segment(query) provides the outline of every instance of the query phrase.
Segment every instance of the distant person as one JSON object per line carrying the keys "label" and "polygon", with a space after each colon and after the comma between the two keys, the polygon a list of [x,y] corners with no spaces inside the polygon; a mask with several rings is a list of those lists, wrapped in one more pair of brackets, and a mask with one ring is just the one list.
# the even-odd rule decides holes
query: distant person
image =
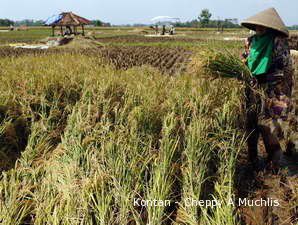
{"label": "distant person", "polygon": [[165,35],[166,33],[166,25],[163,25],[162,28],[162,35]]}
{"label": "distant person", "polygon": [[73,34],[73,32],[70,26],[66,26],[66,28],[65,35],[69,35]]}
{"label": "distant person", "polygon": [[175,34],[175,30],[174,26],[171,26],[169,31],[170,35],[174,35]]}
{"label": "distant person", "polygon": [[[245,51],[243,55],[243,59],[253,75],[253,91],[247,87],[247,128],[250,135],[248,139],[248,144],[249,158],[254,164],[258,162],[258,142],[260,133],[263,139],[266,151],[268,155],[268,162],[267,166],[274,171],[278,171],[283,147],[286,154],[290,155],[295,147],[293,137],[293,129],[296,122],[293,102],[291,98],[292,97],[294,81],[292,64],[288,42],[289,32],[278,14],[274,8],[270,8],[242,22],[241,25],[257,32],[246,40]],[[255,94],[261,91],[264,94]]]}

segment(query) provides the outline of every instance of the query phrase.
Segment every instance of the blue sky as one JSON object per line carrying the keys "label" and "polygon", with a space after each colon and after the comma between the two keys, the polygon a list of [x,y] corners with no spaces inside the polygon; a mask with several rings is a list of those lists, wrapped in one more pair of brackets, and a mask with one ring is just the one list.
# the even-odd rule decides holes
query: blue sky
{"label": "blue sky", "polygon": [[291,25],[298,24],[298,0],[50,0],[0,0],[0,18],[8,18],[18,20],[27,18],[36,19],[45,19],[54,14],[64,11],[73,11],[89,19],[98,19],[115,24],[150,23],[150,18],[163,15],[177,17],[181,18],[182,21],[190,20],[196,18],[203,8],[208,8],[213,15],[213,19],[222,18],[237,18],[241,20],[269,7],[275,7],[287,25]]}

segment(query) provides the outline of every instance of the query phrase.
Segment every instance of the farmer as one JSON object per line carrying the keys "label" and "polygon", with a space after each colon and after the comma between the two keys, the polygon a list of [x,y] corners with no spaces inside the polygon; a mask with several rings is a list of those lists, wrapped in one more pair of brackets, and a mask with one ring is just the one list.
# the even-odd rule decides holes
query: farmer
{"label": "farmer", "polygon": [[162,28],[162,35],[165,35],[166,33],[166,25],[163,25]]}
{"label": "farmer", "polygon": [[267,166],[274,171],[278,171],[281,154],[283,149],[286,154],[291,154],[293,148],[295,147],[293,137],[293,128],[296,124],[293,101],[291,99],[294,83],[292,64],[287,38],[290,34],[277,12],[274,8],[270,8],[242,22],[241,25],[255,31],[255,35],[248,38],[245,45],[245,51],[242,56],[244,61],[250,70],[253,76],[251,86],[246,89],[247,99],[247,127],[250,134],[248,141],[249,160],[254,164],[258,162],[258,151],[257,151],[259,135],[261,134],[268,157],[268,162]]}
{"label": "farmer", "polygon": [[173,25],[171,25],[169,30],[169,34],[172,35],[176,34],[175,33],[175,29]]}

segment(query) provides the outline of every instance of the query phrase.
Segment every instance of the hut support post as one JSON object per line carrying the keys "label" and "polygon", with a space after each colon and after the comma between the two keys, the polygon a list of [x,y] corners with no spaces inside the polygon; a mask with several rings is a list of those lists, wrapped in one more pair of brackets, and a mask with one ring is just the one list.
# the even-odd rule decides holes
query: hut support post
{"label": "hut support post", "polygon": [[82,35],[85,36],[84,25],[82,25]]}
{"label": "hut support post", "polygon": [[61,36],[63,36],[63,29],[61,25],[60,28]]}

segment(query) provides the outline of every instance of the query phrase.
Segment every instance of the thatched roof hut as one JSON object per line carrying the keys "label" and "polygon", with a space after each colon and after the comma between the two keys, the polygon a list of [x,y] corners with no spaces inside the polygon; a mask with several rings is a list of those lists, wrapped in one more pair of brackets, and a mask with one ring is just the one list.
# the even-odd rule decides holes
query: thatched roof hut
{"label": "thatched roof hut", "polygon": [[[82,29],[82,33],[84,36],[84,26],[89,24],[92,22],[91,21],[85,18],[79,16],[71,12],[64,12],[60,14],[49,18],[45,23],[47,25],[52,27],[52,32],[54,37],[55,27],[60,27],[61,33],[61,35],[68,34],[78,34],[77,29],[77,27],[81,27]],[[64,34],[63,32],[63,28],[66,28],[66,32]],[[71,28],[72,26],[73,28],[73,29]]]}

